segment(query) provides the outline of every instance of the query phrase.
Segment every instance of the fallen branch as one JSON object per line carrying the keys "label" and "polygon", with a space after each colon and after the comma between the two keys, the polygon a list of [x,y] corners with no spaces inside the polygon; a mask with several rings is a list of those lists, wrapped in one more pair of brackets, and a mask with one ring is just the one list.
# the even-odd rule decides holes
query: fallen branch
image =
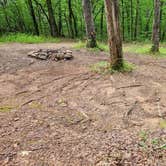
{"label": "fallen branch", "polygon": [[140,84],[136,84],[134,85],[129,85],[116,88],[117,89],[122,89],[135,87],[140,87],[144,85]]}
{"label": "fallen branch", "polygon": [[33,102],[34,101],[36,100],[32,99],[22,104],[20,107],[22,107]]}

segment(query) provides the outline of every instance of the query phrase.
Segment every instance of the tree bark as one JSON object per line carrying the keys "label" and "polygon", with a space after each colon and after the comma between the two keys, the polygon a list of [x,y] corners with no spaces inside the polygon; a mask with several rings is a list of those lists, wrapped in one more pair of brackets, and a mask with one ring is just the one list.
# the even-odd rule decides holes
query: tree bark
{"label": "tree bark", "polygon": [[125,18],[124,5],[124,0],[121,0],[122,6],[122,34],[123,42],[125,39]]}
{"label": "tree bark", "polygon": [[32,2],[32,0],[28,0],[28,2],[30,10],[31,17],[32,17],[35,30],[35,34],[39,36],[39,30],[38,25],[35,14]]}
{"label": "tree bark", "polygon": [[151,51],[155,53],[155,52],[159,52],[159,48],[160,34],[160,0],[154,0],[154,16],[153,25],[152,40],[152,46]]}
{"label": "tree bark", "polygon": [[131,37],[130,35],[132,41],[133,39],[133,0],[130,0],[130,29]]}
{"label": "tree bark", "polygon": [[119,15],[119,7],[118,0],[105,0],[105,7],[106,11],[107,25],[108,37],[110,53],[110,63],[112,68],[116,70],[117,70],[122,67],[123,67],[123,59],[122,46],[122,42],[120,30]]}
{"label": "tree bark", "polygon": [[100,34],[102,40],[103,38],[103,33],[104,19],[104,3],[103,3],[101,12],[100,21]]}
{"label": "tree bark", "polygon": [[53,37],[57,37],[58,35],[58,30],[55,19],[53,11],[52,4],[51,0],[46,0],[48,11],[49,23],[51,32],[51,36]]}
{"label": "tree bark", "polygon": [[87,47],[92,48],[97,47],[96,36],[95,28],[94,23],[92,12],[92,9],[91,0],[82,0],[83,10],[85,22],[86,29],[87,41]]}
{"label": "tree bark", "polygon": [[138,27],[139,17],[139,13],[140,7],[139,9],[140,1],[138,0],[136,0],[136,12],[135,21],[134,34],[134,40],[137,40]]}

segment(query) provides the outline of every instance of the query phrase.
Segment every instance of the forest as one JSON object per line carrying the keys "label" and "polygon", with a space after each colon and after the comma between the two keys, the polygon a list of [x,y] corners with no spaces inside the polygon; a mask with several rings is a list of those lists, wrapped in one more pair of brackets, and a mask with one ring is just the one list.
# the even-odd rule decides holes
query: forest
{"label": "forest", "polygon": [[[0,34],[14,33],[16,32],[32,34],[37,35],[49,35],[55,37],[77,38],[84,39],[85,35],[85,25],[83,15],[82,4],[81,0],[57,0],[53,1],[35,0],[1,0],[0,5],[0,18],[1,22],[0,27]],[[120,19],[123,41],[140,41],[151,40],[152,31],[153,17],[154,5],[153,0],[119,0],[120,12]],[[92,0],[92,10],[95,27],[96,32],[98,40],[104,40],[107,38],[106,23],[104,8],[104,0]],[[161,6],[160,15],[160,40],[165,42],[166,38],[166,8],[165,1],[161,0],[160,8]]]}
{"label": "forest", "polygon": [[0,0],[0,165],[5,166],[103,166],[166,166],[166,160],[166,0]]}

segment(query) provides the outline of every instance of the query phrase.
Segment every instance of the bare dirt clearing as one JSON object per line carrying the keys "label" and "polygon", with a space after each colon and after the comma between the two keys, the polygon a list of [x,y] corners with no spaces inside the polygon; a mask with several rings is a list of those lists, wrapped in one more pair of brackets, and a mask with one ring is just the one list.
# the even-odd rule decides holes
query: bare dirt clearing
{"label": "bare dirt clearing", "polygon": [[129,61],[137,65],[137,69],[130,73],[119,73],[111,75],[100,75],[90,71],[89,65],[108,58],[105,52],[98,53],[90,52],[83,50],[73,50],[73,54],[75,58],[71,61],[63,61],[59,62],[35,60],[27,57],[27,53],[35,49],[43,49],[65,47],[71,49],[73,43],[61,43],[59,44],[8,44],[0,45],[0,145],[0,165],[19,165],[23,166],[38,165],[59,165],[102,165],[106,164],[113,165],[166,165],[166,158],[164,146],[166,139],[166,59],[156,59],[152,57],[126,54],[125,58]]}

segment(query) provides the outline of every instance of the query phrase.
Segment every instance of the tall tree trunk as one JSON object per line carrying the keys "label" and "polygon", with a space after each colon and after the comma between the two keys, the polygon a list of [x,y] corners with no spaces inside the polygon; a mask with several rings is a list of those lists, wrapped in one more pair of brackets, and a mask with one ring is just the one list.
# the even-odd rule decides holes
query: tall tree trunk
{"label": "tall tree trunk", "polygon": [[69,16],[69,24],[71,37],[74,38],[74,31],[73,26],[72,13],[72,7],[71,0],[68,0],[68,4]]}
{"label": "tall tree trunk", "polygon": [[58,11],[59,20],[58,21],[58,28],[59,36],[62,36],[62,15],[61,4],[61,0],[59,0]]}
{"label": "tall tree trunk", "polygon": [[138,0],[136,2],[136,12],[135,21],[134,34],[134,40],[138,39],[137,38],[138,28],[139,14],[139,9],[140,11],[139,5],[140,1]]}
{"label": "tall tree trunk", "polygon": [[152,46],[151,51],[155,53],[155,52],[159,52],[159,48],[160,34],[160,0],[154,0],[154,16],[153,25],[152,40]]}
{"label": "tall tree trunk", "polygon": [[112,68],[114,69],[118,69],[122,67],[123,67],[123,59],[122,46],[122,42],[120,30],[119,13],[119,7],[118,0],[105,0],[105,5],[107,21],[108,41],[109,40],[110,58],[110,63]]}
{"label": "tall tree trunk", "polygon": [[122,6],[122,37],[124,42],[125,38],[125,16],[124,13],[125,15],[124,10],[124,0],[121,0]]}
{"label": "tall tree trunk", "polygon": [[145,28],[145,35],[148,39],[149,35],[149,28],[151,19],[153,14],[153,10],[149,11],[149,10],[148,8],[146,16],[147,18]]}
{"label": "tall tree trunk", "polygon": [[51,36],[53,37],[57,37],[58,35],[58,30],[55,19],[53,11],[52,4],[51,0],[46,0],[48,10],[49,22],[51,32]]}
{"label": "tall tree trunk", "polygon": [[96,38],[96,34],[95,29],[94,22],[92,14],[92,9],[91,0],[82,0],[83,10],[85,22],[86,29],[87,41],[87,47],[88,47],[92,48],[97,47]]}
{"label": "tall tree trunk", "polygon": [[133,0],[130,0],[130,34],[131,32],[130,37],[132,41],[133,39]]}
{"label": "tall tree trunk", "polygon": [[30,10],[31,17],[32,17],[35,30],[35,34],[38,35],[39,35],[39,30],[38,25],[35,14],[32,2],[32,0],[28,0],[28,2]]}
{"label": "tall tree trunk", "polygon": [[104,4],[102,4],[101,14],[100,19],[100,34],[102,40],[103,38],[103,31],[104,17]]}
{"label": "tall tree trunk", "polygon": [[128,38],[129,39],[131,35],[130,30],[131,26],[130,28],[130,11],[128,7],[128,3],[125,3],[126,15],[127,20],[126,21],[127,26]]}

